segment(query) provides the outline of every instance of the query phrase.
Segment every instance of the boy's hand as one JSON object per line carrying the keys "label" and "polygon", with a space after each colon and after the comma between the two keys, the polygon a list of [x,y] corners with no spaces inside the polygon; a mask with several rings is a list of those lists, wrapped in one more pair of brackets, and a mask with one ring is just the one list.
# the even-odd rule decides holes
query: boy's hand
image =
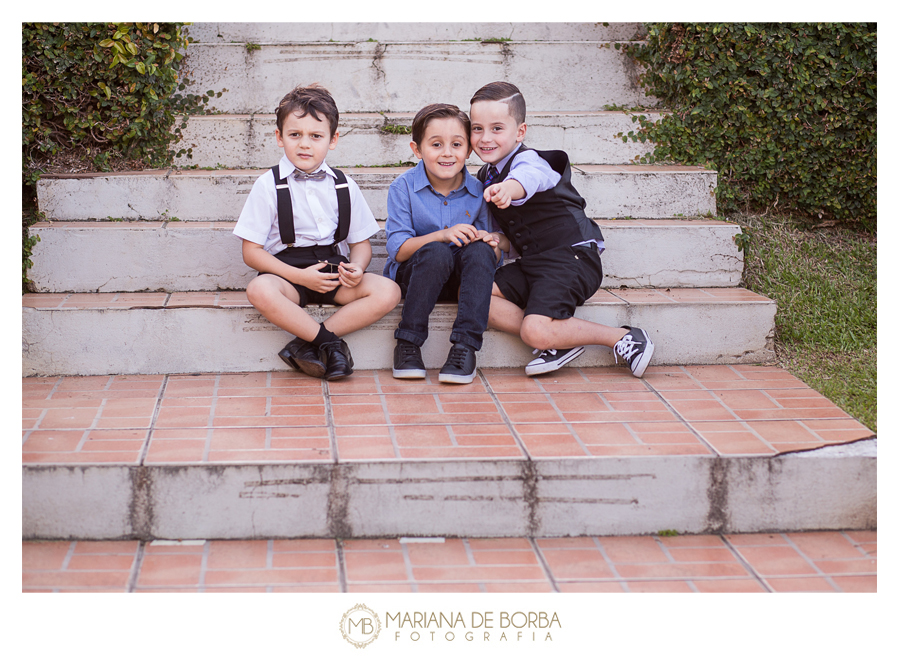
{"label": "boy's hand", "polygon": [[[476,239],[486,242],[493,248],[495,255],[498,261],[502,257],[503,243],[505,236],[501,236],[498,234],[480,230],[479,231]],[[504,240],[507,244],[507,251],[508,249],[508,240]]]}
{"label": "boy's hand", "polygon": [[297,278],[302,279],[294,282],[316,292],[325,293],[337,288],[341,283],[339,277],[339,273],[329,273],[331,264],[326,262],[320,262],[305,268],[300,268],[299,271],[303,273],[303,276]]}
{"label": "boy's hand", "polygon": [[347,263],[341,262],[338,269],[340,285],[349,288],[354,288],[361,282],[364,272],[361,267],[352,263]]}
{"label": "boy's hand", "polygon": [[441,230],[441,241],[454,244],[461,247],[468,244],[472,241],[477,239],[478,230],[474,226],[467,224],[457,224]]}
{"label": "boy's hand", "polygon": [[516,179],[509,179],[502,182],[491,185],[484,189],[484,198],[486,202],[495,204],[498,208],[502,209],[508,207],[513,200],[521,199],[525,197],[525,191],[521,184]]}
{"label": "boy's hand", "polygon": [[512,199],[510,193],[504,189],[504,183],[497,183],[486,188],[484,192],[484,197],[487,203],[494,203],[497,207],[502,209],[508,207],[510,204]]}

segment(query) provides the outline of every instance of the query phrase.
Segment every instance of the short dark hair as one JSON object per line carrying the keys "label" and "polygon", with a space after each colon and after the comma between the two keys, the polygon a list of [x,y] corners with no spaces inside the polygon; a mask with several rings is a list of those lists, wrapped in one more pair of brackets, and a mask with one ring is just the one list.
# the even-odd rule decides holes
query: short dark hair
{"label": "short dark hair", "polygon": [[277,130],[281,132],[285,118],[296,111],[302,117],[310,114],[317,120],[323,120],[320,114],[328,121],[332,138],[337,130],[339,114],[335,101],[329,92],[316,83],[306,86],[298,86],[284,96],[275,111]]}
{"label": "short dark hair", "polygon": [[412,124],[412,139],[417,145],[421,145],[425,135],[425,131],[429,123],[434,119],[453,118],[460,121],[464,129],[463,133],[468,141],[471,127],[471,123],[467,114],[455,105],[443,103],[435,103],[425,107],[418,112],[415,117]]}
{"label": "short dark hair", "polygon": [[470,105],[480,101],[496,101],[505,102],[509,109],[510,116],[515,120],[517,124],[521,124],[525,122],[526,112],[526,107],[524,98],[518,88],[509,82],[497,81],[485,85],[477,91],[470,101]]}

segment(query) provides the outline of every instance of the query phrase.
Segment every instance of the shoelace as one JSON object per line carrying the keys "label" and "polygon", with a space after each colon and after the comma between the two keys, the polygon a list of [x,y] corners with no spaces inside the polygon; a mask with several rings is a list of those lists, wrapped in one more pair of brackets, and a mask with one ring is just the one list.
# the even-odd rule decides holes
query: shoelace
{"label": "shoelace", "polygon": [[618,363],[618,355],[621,355],[628,362],[638,350],[640,346],[637,342],[634,341],[633,336],[629,333],[617,342],[614,350],[614,354],[616,358],[616,363]]}
{"label": "shoelace", "polygon": [[402,344],[402,342],[399,346],[401,358],[412,357],[417,356],[416,346],[411,344]]}
{"label": "shoelace", "polygon": [[447,361],[454,366],[462,368],[465,364],[467,354],[466,350],[458,348],[454,346],[448,355]]}
{"label": "shoelace", "polygon": [[539,349],[534,349],[532,354],[539,354],[541,358],[548,355],[552,356],[556,356],[558,350],[554,349],[541,350]]}

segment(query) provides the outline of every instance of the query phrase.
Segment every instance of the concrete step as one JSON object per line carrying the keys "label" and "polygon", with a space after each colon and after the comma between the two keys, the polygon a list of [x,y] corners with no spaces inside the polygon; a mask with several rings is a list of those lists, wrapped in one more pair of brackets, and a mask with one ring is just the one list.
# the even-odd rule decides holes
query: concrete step
{"label": "concrete step", "polygon": [[646,31],[641,23],[541,23],[519,22],[514,23],[492,22],[465,23],[311,23],[220,22],[216,23],[194,23],[186,29],[194,42],[209,43],[250,43],[254,44],[323,42],[336,41],[425,41],[488,40],[507,39],[519,41],[535,40],[540,41],[626,41],[644,38]]}
{"label": "concrete step", "polygon": [[639,67],[611,41],[564,40],[549,42],[527,41],[491,42],[473,41],[390,42],[366,41],[261,44],[255,49],[240,43],[193,43],[188,49],[185,64],[193,93],[228,91],[209,103],[215,111],[229,113],[272,113],[286,92],[300,84],[320,83],[331,92],[341,112],[415,112],[431,102],[448,102],[466,109],[475,90],[494,80],[510,80],[519,87],[531,112],[567,110],[596,111],[612,106],[656,106],[656,99],[647,96],[638,83]]}
{"label": "concrete step", "polygon": [[473,384],[453,388],[430,380],[411,382],[391,379],[390,371],[359,371],[345,381],[326,383],[290,373],[259,373],[117,377],[33,378],[23,379],[23,539],[202,539],[424,537],[548,537],[656,534],[663,529],[686,533],[751,533],[838,529],[873,530],[876,526],[877,442],[871,431],[781,369],[761,366],[650,367],[641,381],[619,368],[568,368],[536,380],[517,371],[482,369]]}
{"label": "concrete step", "polygon": [[[31,227],[31,233],[40,237],[32,252],[33,265],[28,274],[35,292],[106,292],[243,290],[256,273],[245,265],[240,256],[239,241],[233,234],[234,222],[85,221],[81,222],[41,222]],[[607,248],[604,254],[604,287],[707,288],[738,286],[742,275],[743,259],[732,238],[741,232],[737,224],[705,219],[678,220],[599,220]],[[386,258],[384,230],[371,239],[374,257],[367,271],[381,274]]]}
{"label": "concrete step", "polygon": [[[552,112],[530,113],[528,117],[527,145],[537,149],[561,149],[567,152],[571,161],[581,164],[626,164],[653,151],[650,143],[631,142],[625,143],[614,135],[636,129],[631,114],[618,111],[597,112]],[[175,165],[205,168],[266,168],[278,162],[283,155],[274,138],[275,118],[274,114],[244,115],[216,115],[190,116],[178,148],[192,149],[191,158],[186,155],[176,158]],[[392,132],[401,129],[410,130],[415,113],[358,114],[341,114],[339,128],[340,137],[336,149],[327,157],[331,164],[347,167],[383,165],[415,160],[410,148],[411,135]],[[656,121],[661,116],[659,112],[640,113]],[[480,160],[473,154],[468,162],[472,165],[481,165]]]}
{"label": "concrete step", "polygon": [[[37,184],[38,206],[48,219],[63,221],[106,219],[129,220],[236,221],[254,181],[264,171],[256,170],[148,170],[136,172],[99,173],[44,176]],[[716,209],[715,202],[716,172],[701,167],[654,165],[574,165],[572,173],[572,182],[587,202],[586,211],[590,218],[665,218],[713,215]],[[345,172],[358,183],[376,219],[386,219],[387,192],[390,184],[409,167],[381,167],[377,168],[355,168]]]}
{"label": "concrete step", "polygon": [[[292,336],[269,323],[247,302],[245,292],[30,294],[23,295],[23,372],[25,376],[213,372],[287,369],[276,354]],[[741,288],[711,288],[707,289],[603,289],[577,310],[576,316],[610,326],[632,325],[647,329],[656,345],[654,364],[711,364],[768,362],[774,358],[773,346],[775,302]],[[393,333],[400,319],[400,306],[373,325],[346,337],[358,370],[390,367],[394,344]],[[480,367],[523,367],[532,357],[530,349],[518,338],[489,329],[478,357]],[[449,336],[456,313],[456,304],[439,304],[430,317],[430,336],[423,349],[423,358],[428,368],[441,367],[450,347]],[[616,362],[610,349],[592,345],[576,363],[583,365],[611,365]],[[308,306],[309,315],[322,322],[335,310],[333,306]]]}

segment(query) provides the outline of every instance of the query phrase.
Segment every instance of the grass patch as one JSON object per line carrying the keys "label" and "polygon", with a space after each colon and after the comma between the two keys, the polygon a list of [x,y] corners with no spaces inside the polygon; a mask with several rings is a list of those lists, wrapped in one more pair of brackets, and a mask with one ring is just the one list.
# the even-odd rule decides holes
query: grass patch
{"label": "grass patch", "polygon": [[875,234],[842,229],[810,228],[791,218],[751,215],[733,217],[750,237],[745,253],[744,285],[749,289],[774,299],[777,304],[775,348],[778,364],[827,397],[872,430],[877,432],[877,241]]}

